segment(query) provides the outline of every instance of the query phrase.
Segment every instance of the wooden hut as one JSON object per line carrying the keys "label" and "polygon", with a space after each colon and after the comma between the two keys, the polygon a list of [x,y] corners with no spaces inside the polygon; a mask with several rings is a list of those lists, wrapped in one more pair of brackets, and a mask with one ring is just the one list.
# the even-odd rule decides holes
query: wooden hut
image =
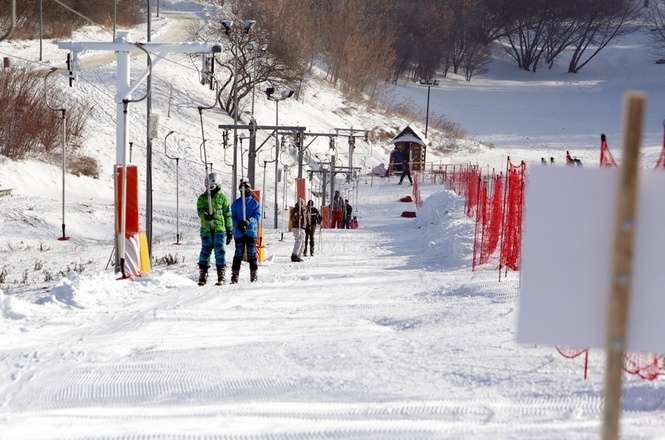
{"label": "wooden hut", "polygon": [[414,127],[409,125],[402,129],[398,135],[393,138],[392,142],[409,160],[412,171],[421,171],[425,169],[427,143],[425,137]]}

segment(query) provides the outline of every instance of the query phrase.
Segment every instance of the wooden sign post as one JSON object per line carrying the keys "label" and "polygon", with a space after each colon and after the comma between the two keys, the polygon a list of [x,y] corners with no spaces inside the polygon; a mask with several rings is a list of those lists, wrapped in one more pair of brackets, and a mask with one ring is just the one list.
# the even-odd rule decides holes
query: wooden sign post
{"label": "wooden sign post", "polygon": [[607,355],[604,404],[604,416],[602,432],[602,440],[619,440],[619,421],[621,410],[623,363],[625,351],[633,269],[633,253],[637,205],[638,181],[638,164],[646,99],[642,93],[626,93],[624,107],[623,153],[619,182],[613,253],[613,264],[606,344]]}

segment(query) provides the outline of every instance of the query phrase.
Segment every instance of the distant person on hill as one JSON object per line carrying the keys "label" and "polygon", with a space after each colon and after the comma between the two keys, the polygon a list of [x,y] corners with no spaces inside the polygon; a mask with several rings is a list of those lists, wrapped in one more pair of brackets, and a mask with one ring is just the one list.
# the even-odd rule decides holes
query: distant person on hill
{"label": "distant person on hill", "polygon": [[336,229],[342,228],[342,224],[343,222],[345,205],[339,191],[335,191],[332,203],[331,202],[332,219],[332,223],[331,228]]}
{"label": "distant person on hill", "polygon": [[309,244],[310,256],[314,256],[315,233],[317,226],[321,224],[322,219],[320,214],[318,210],[314,207],[314,203],[312,200],[308,200],[305,212],[305,219],[306,225],[305,234],[304,255],[307,256],[308,246]]}
{"label": "distant person on hill", "polygon": [[554,166],[555,165],[555,161],[554,157],[550,157],[550,166]]}
{"label": "distant person on hill", "polygon": [[225,279],[225,245],[231,244],[232,236],[232,219],[230,206],[228,200],[219,187],[221,182],[216,173],[210,173],[206,179],[206,191],[197,198],[197,210],[200,221],[200,232],[202,244],[198,262],[199,268],[199,275],[198,286],[206,285],[211,253],[214,249],[218,280],[216,284],[221,285]]}
{"label": "distant person on hill", "polygon": [[305,210],[302,199],[299,199],[291,211],[290,218],[291,227],[294,235],[294,245],[291,257],[291,262],[303,262],[302,258],[304,246],[306,225]]}
{"label": "distant person on hill", "polygon": [[541,157],[541,165],[545,165],[546,167],[547,163],[547,162],[545,158],[543,157]]}
{"label": "distant person on hill", "polygon": [[345,199],[344,215],[342,228],[345,229],[349,229],[350,227],[350,223],[352,218],[352,214],[353,210],[352,205],[350,205],[348,199]]}
{"label": "distant person on hill", "polygon": [[389,165],[386,173],[386,177],[389,177],[392,173],[396,171],[401,164],[403,159],[402,153],[396,145],[392,151],[391,150],[389,161]]}
{"label": "distant person on hill", "polygon": [[399,185],[401,185],[402,184],[405,177],[408,177],[410,184],[412,185],[413,183],[410,172],[410,168],[409,164],[408,159],[404,158],[402,162],[402,174],[400,178]]}

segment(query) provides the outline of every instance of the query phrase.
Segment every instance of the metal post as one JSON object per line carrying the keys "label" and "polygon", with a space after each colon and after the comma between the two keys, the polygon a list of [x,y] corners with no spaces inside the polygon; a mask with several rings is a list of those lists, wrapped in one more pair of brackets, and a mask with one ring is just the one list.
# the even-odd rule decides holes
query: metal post
{"label": "metal post", "polygon": [[427,138],[428,134],[428,127],[429,113],[430,99],[430,95],[431,85],[428,85],[427,92],[427,96],[426,115],[426,119],[425,134],[425,138]]}
{"label": "metal post", "polygon": [[157,9],[156,16],[159,17],[160,17],[160,0],[157,0]]}
{"label": "metal post", "polygon": [[[266,201],[266,173],[267,161],[263,161],[263,172],[262,193],[262,201]],[[266,204],[267,203],[263,202],[261,204],[262,212],[261,214],[262,222],[265,218],[265,208]]]}
{"label": "metal post", "polygon": [[298,177],[300,180],[303,176],[303,154],[304,156],[303,147],[304,134],[303,132],[300,132],[296,133],[296,138],[298,153]]}
{"label": "metal post", "polygon": [[116,37],[117,17],[117,0],[114,0],[113,9],[113,40],[115,43]]}
{"label": "metal post", "polygon": [[330,167],[330,208],[331,206],[330,212],[331,217],[332,215],[332,207],[334,199],[335,183],[335,172],[336,156],[332,154],[331,158]]}
{"label": "metal post", "polygon": [[39,61],[43,61],[43,0],[39,0]]}
{"label": "metal post", "polygon": [[[127,149],[128,146],[126,133],[127,127],[123,99],[131,99],[130,90],[130,55],[128,51],[116,51],[117,64],[116,121],[116,164],[123,167],[126,163]],[[116,235],[116,242],[115,265],[116,272],[120,271],[121,267],[121,258],[124,259],[124,238],[120,241],[120,236]],[[116,215],[116,225],[120,225],[123,221]],[[116,180],[116,174],[114,171],[114,183]],[[120,201],[116,199],[116,205]]]}
{"label": "metal post", "polygon": [[179,162],[180,158],[176,158],[176,244],[179,245],[180,243],[179,220]]}
{"label": "metal post", "polygon": [[237,179],[237,167],[238,157],[237,159],[238,151],[237,144],[238,138],[237,134],[238,114],[237,87],[237,53],[234,53],[234,69],[233,74],[234,110],[233,118],[234,122],[233,147],[233,158],[232,181],[232,197],[234,201],[237,197],[237,188],[238,184]]}
{"label": "metal post", "polygon": [[327,194],[327,179],[328,175],[327,171],[324,170],[322,174],[321,195],[322,199],[321,203],[321,207],[322,207],[326,206]]}
{"label": "metal post", "polygon": [[[355,140],[353,128],[351,128],[351,134],[348,139],[349,153],[348,165],[350,169],[353,169],[353,156],[355,148]],[[350,181],[350,176],[348,180],[346,181]]]}
{"label": "metal post", "polygon": [[67,127],[66,110],[62,108],[62,235],[61,240],[67,240],[66,232],[65,209],[65,188],[66,166],[66,156],[67,134]]}
{"label": "metal post", "polygon": [[255,186],[256,158],[256,124],[253,118],[249,125],[249,139],[248,162],[248,173],[247,177],[252,188],[256,187]]}
{"label": "metal post", "polygon": [[[255,108],[255,85],[252,85],[251,106],[251,111],[252,117],[254,116]],[[252,64],[253,69],[253,81],[256,81],[256,57],[258,53],[259,52],[254,52],[254,57],[255,57]]]}
{"label": "metal post", "polygon": [[277,100],[275,101],[276,105],[275,142],[276,153],[275,151],[275,182],[274,205],[274,228],[278,230],[278,186],[279,164],[279,138],[278,134],[279,120],[279,101]]}
{"label": "metal post", "polygon": [[[148,254],[152,257],[152,242],[153,232],[152,227],[153,211],[152,188],[152,146],[151,127],[152,105],[151,85],[152,83],[151,73],[147,77],[146,122],[146,233],[148,245]],[[150,0],[147,0],[147,41],[151,43],[151,11]],[[149,60],[147,65],[150,66]]]}

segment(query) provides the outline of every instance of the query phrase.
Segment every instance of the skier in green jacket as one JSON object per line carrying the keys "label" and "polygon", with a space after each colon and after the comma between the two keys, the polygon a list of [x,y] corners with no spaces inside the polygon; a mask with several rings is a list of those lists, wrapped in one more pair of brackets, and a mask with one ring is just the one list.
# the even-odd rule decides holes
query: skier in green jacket
{"label": "skier in green jacket", "polygon": [[206,191],[197,198],[197,209],[201,224],[200,230],[202,245],[198,263],[200,272],[198,283],[200,287],[206,284],[211,254],[214,248],[218,280],[216,285],[222,285],[225,280],[225,244],[229,245],[232,239],[233,226],[230,205],[227,198],[220,189],[220,180],[216,173],[210,173],[206,179]]}

